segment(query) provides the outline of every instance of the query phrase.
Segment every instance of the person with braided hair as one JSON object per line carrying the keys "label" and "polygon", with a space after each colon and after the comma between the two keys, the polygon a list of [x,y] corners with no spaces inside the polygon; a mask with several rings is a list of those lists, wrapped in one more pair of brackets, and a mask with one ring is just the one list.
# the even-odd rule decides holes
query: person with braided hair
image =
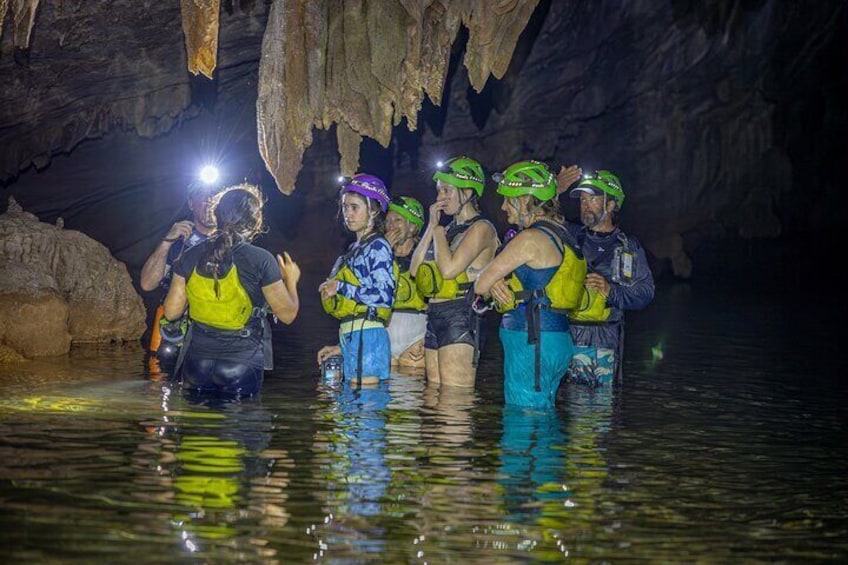
{"label": "person with braided hair", "polygon": [[182,380],[184,391],[199,393],[219,393],[226,396],[244,397],[259,393],[265,371],[274,367],[270,346],[270,325],[266,314],[270,311],[280,320],[289,325],[295,318],[299,308],[297,286],[300,276],[300,269],[287,253],[275,257],[269,252],[250,243],[262,230],[262,197],[257,186],[246,183],[226,188],[213,199],[212,208],[217,227],[211,238],[189,249],[174,266],[174,275],[164,303],[164,317],[169,320],[176,320],[188,309],[189,327],[175,373]]}
{"label": "person with braided hair", "polygon": [[574,349],[569,327],[568,311],[577,305],[583,292],[586,264],[577,242],[564,226],[556,195],[556,176],[544,162],[525,159],[492,176],[498,184],[497,192],[505,198],[501,209],[507,213],[507,221],[519,230],[479,275],[475,284],[475,293],[493,298],[498,310],[503,313],[499,333],[504,353],[504,395],[506,404],[541,409],[553,409],[558,388],[569,367]]}

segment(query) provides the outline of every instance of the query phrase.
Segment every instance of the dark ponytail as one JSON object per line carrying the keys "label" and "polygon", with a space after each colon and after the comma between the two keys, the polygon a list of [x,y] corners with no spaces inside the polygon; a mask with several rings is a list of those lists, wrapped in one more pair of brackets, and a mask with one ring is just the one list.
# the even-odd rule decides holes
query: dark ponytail
{"label": "dark ponytail", "polygon": [[216,221],[216,234],[199,264],[204,265],[203,270],[214,278],[215,297],[219,296],[219,277],[224,276],[232,264],[232,253],[234,246],[241,242],[250,243],[262,230],[262,212],[263,200],[258,187],[254,185],[244,184],[227,188],[216,196],[213,202],[213,211]]}

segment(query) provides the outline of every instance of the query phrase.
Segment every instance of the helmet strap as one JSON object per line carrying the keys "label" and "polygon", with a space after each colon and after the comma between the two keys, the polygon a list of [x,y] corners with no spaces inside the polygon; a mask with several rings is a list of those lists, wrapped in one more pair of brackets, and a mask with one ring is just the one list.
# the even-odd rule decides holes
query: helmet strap
{"label": "helmet strap", "polygon": [[459,204],[456,216],[459,216],[467,204],[471,203],[473,205],[476,201],[476,194],[471,189],[469,190],[470,194],[468,197],[463,199],[463,194],[464,190],[457,187],[455,187]]}
{"label": "helmet strap", "polygon": [[[541,201],[531,209],[523,213],[520,212],[516,206],[515,209],[518,215],[519,223],[519,228],[523,230],[531,225],[532,225],[532,220],[535,215],[536,211],[540,209],[545,202]],[[531,224],[526,222],[531,221]]]}

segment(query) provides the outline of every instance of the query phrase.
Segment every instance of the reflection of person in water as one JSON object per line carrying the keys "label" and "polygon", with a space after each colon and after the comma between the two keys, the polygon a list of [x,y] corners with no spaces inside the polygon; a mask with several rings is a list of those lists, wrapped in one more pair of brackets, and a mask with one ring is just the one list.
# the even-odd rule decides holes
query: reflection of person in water
{"label": "reflection of person in water", "polygon": [[[335,494],[328,498],[326,512],[334,518],[328,526],[332,531],[322,534],[325,544],[339,538],[339,544],[355,546],[356,553],[380,555],[384,552],[388,541],[384,530],[374,523],[357,520],[362,517],[376,517],[382,514],[386,490],[391,480],[391,473],[386,460],[386,410],[390,401],[389,380],[361,386],[346,380],[338,391],[322,387],[324,400],[329,404],[318,412],[321,416],[316,444],[317,449],[326,449],[326,453],[317,454],[324,462],[321,474],[327,482],[323,487],[324,492]],[[340,548],[327,547],[325,551],[332,555]]]}
{"label": "reflection of person in water", "polygon": [[538,503],[557,500],[561,503],[567,498],[567,492],[561,488],[566,482],[564,474],[566,437],[563,423],[557,411],[539,411],[508,405],[503,409],[503,435],[501,441],[501,483],[504,488],[504,499],[506,512],[517,522],[525,522],[527,517],[525,513],[529,511],[535,512],[539,507]]}
{"label": "reflection of person in water", "polygon": [[601,433],[609,430],[610,403],[593,395],[581,397],[569,397],[565,419],[556,411],[534,411],[515,406],[505,406],[503,412],[503,433],[501,441],[501,464],[504,507],[510,521],[525,524],[536,523],[542,529],[536,533],[523,532],[517,543],[526,543],[526,539],[533,538],[539,543],[538,552],[566,552],[587,534],[597,529],[604,516],[599,513],[599,506],[609,496],[604,493],[604,484],[609,473],[604,451],[600,443]]}
{"label": "reflection of person in water", "polygon": [[[177,507],[170,520],[181,543],[195,558],[221,559],[228,555],[249,556],[263,544],[256,544],[261,529],[285,526],[288,515],[286,509],[287,493],[284,487],[289,482],[287,469],[275,464],[280,450],[275,451],[273,456],[264,454],[271,440],[272,414],[263,408],[256,399],[216,406],[179,406],[185,399],[179,396],[172,401],[167,395],[162,401],[168,412],[162,415],[162,426],[146,426],[148,444],[139,450],[146,455],[135,463],[149,473],[151,467],[149,456],[151,451],[160,453],[156,474],[156,482],[165,481],[173,492],[173,500]],[[263,478],[262,489],[252,489],[251,484],[258,477]],[[252,557],[269,556],[267,548]]]}

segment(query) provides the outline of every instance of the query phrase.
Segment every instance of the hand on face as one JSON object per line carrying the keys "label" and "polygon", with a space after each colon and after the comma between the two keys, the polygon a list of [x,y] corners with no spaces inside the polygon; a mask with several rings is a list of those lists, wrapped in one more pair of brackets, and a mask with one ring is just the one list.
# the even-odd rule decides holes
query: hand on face
{"label": "hand on face", "polygon": [[180,221],[173,224],[165,236],[164,239],[169,242],[173,242],[180,238],[185,239],[191,236],[194,226],[194,222],[185,219],[184,221]]}
{"label": "hand on face", "polygon": [[437,199],[429,208],[429,222],[428,224],[430,228],[438,226],[440,222],[442,213],[445,209],[447,205],[446,201]]}

